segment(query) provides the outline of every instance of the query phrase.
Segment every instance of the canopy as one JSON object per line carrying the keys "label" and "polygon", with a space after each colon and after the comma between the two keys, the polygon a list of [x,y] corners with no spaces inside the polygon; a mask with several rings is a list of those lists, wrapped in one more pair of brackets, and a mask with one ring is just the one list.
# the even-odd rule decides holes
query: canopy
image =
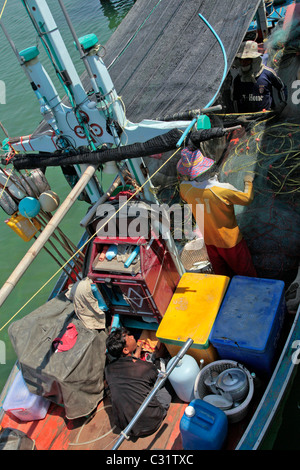
{"label": "canopy", "polygon": [[123,99],[126,109],[127,118],[136,123],[145,118],[151,119],[185,110],[205,107],[214,96],[222,80],[225,64],[222,49],[213,32],[199,15],[201,14],[220,38],[226,54],[229,69],[260,3],[260,0],[178,0],[174,1],[166,0],[138,0],[109,40],[105,45],[106,53],[103,59],[109,70],[117,92]]}

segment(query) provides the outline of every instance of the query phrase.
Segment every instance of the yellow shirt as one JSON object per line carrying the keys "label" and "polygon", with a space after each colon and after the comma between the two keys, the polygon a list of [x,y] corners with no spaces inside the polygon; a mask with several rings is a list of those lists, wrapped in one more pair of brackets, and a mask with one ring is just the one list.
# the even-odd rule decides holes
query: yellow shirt
{"label": "yellow shirt", "polygon": [[216,177],[201,182],[191,181],[185,181],[180,184],[180,194],[182,199],[192,206],[192,213],[197,222],[197,213],[196,211],[197,205],[202,204],[204,212],[204,228],[198,223],[200,229],[203,234],[204,240],[206,245],[213,245],[220,248],[231,248],[241,241],[243,237],[237,224],[234,209],[234,204],[247,206],[253,201],[253,184],[250,182],[245,182],[244,192],[240,191],[228,183],[220,183]]}

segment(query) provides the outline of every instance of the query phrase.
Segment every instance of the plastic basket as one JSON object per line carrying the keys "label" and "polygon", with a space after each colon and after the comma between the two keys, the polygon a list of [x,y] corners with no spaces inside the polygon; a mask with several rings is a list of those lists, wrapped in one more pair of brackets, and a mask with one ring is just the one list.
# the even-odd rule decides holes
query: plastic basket
{"label": "plastic basket", "polygon": [[227,369],[234,367],[240,368],[246,373],[248,380],[249,386],[248,393],[246,397],[242,403],[238,406],[228,410],[223,411],[227,416],[229,423],[235,423],[241,421],[247,414],[250,403],[253,397],[254,391],[254,387],[253,378],[248,370],[241,364],[237,362],[228,360],[220,360],[207,365],[200,371],[195,381],[194,388],[194,394],[195,398],[203,399],[207,395],[211,393],[211,392],[204,382],[207,377],[214,371],[220,373]]}

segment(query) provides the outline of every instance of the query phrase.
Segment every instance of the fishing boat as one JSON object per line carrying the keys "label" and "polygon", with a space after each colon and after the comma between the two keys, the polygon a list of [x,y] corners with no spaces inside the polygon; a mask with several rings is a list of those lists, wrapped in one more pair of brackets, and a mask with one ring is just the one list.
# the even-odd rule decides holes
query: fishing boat
{"label": "fishing boat", "polygon": [[[59,263],[58,280],[47,302],[21,319],[12,318],[7,328],[18,359],[1,394],[0,437],[3,449],[150,451],[149,463],[175,463],[181,450],[183,462],[198,449],[252,450],[270,448],[270,438],[297,373],[300,331],[297,291],[299,255],[299,180],[297,166],[300,140],[296,78],[300,75],[295,43],[300,14],[298,2],[229,1],[196,1],[138,0],[105,46],[105,57],[97,37],[89,32],[78,39],[62,0],[59,3],[86,71],[80,78],[45,0],[24,0],[23,4],[49,56],[66,96],[61,97],[40,60],[38,47],[17,50],[2,21],[1,26],[35,94],[44,119],[32,135],[8,138],[3,145],[0,204],[10,217],[7,223],[24,240],[36,239],[23,259],[0,290],[1,307],[28,267],[49,240],[58,240],[67,260]],[[254,168],[256,194],[254,205],[237,213],[238,222],[249,245],[258,274],[257,278],[214,275],[200,229],[180,201],[176,169],[181,150],[192,136],[204,153],[214,156],[222,178],[238,187],[244,172]],[[161,366],[157,382],[126,429],[118,429],[114,424],[110,392],[105,382],[104,367],[107,360],[104,331],[87,329],[75,314],[73,300],[69,293],[73,285],[87,277],[91,279],[93,295],[106,317],[107,331],[124,325],[140,338],[142,334],[163,344],[169,358],[166,369]],[[255,31],[261,49],[277,67],[291,93],[282,115],[265,111],[256,115],[238,115],[228,109],[228,80],[239,45]],[[130,438],[130,431],[158,390],[168,380],[176,391],[166,417],[156,432],[141,438]],[[84,234],[76,247],[61,230],[59,224],[78,197],[89,205],[85,217],[78,221]],[[59,166],[72,188],[63,203],[48,184],[44,168]],[[243,398],[228,404],[229,397],[216,391],[216,380],[235,378],[228,370],[244,379]],[[103,190],[99,173],[106,170],[114,173],[115,178],[109,188]],[[122,463],[117,454],[110,452],[105,463]],[[255,342],[258,336],[266,339],[259,351]],[[236,330],[237,318],[242,319],[243,329]],[[286,295],[292,291],[292,302]]]}

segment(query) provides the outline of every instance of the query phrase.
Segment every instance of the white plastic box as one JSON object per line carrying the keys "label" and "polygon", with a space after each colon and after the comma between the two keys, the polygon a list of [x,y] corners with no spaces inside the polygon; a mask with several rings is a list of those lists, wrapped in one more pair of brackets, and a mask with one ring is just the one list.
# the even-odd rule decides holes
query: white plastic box
{"label": "white plastic box", "polygon": [[3,410],[9,412],[22,421],[30,421],[43,419],[46,415],[51,402],[43,397],[30,393],[21,372],[19,371],[16,376],[8,392],[3,404]]}

